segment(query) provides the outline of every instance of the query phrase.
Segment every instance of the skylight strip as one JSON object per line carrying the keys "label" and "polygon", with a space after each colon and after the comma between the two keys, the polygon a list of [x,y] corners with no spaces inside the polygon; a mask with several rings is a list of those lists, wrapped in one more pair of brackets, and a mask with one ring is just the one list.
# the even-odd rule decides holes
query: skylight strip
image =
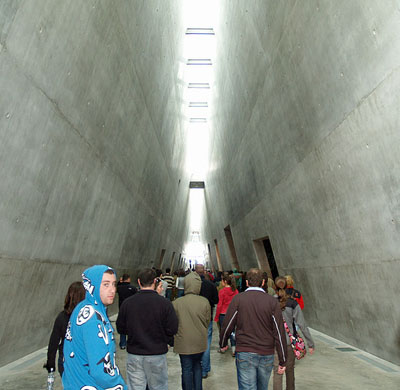
{"label": "skylight strip", "polygon": [[189,83],[188,86],[188,88],[201,89],[210,89],[210,84],[208,83]]}
{"label": "skylight strip", "polygon": [[206,108],[208,107],[208,102],[189,102],[189,107],[193,107]]}
{"label": "skylight strip", "polygon": [[212,63],[211,59],[188,59],[187,61],[187,65],[212,65]]}
{"label": "skylight strip", "polygon": [[[205,187],[205,182],[203,181],[193,181],[189,182],[189,188],[194,189],[204,189]],[[195,233],[194,231],[193,233]]]}
{"label": "skylight strip", "polygon": [[215,35],[213,28],[187,28],[186,33],[186,35]]}
{"label": "skylight strip", "polygon": [[205,118],[190,118],[190,123],[207,123],[207,119]]}

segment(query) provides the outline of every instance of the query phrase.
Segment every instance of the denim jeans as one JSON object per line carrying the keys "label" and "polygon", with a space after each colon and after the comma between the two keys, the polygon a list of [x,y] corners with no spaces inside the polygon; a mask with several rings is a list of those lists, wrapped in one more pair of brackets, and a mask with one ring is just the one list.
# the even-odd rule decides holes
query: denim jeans
{"label": "denim jeans", "polygon": [[120,348],[125,347],[126,347],[127,343],[126,335],[124,334],[120,334],[120,340],[119,344]]}
{"label": "denim jeans", "polygon": [[203,376],[207,375],[210,371],[211,370],[210,353],[210,349],[212,340],[213,326],[213,322],[211,319],[208,329],[208,336],[207,349],[203,354],[202,361],[201,359],[202,373]]}
{"label": "denim jeans", "polygon": [[274,355],[261,355],[256,353],[246,352],[238,352],[236,355],[236,361],[238,384],[238,390],[268,390],[268,384],[272,369],[273,369]]}
{"label": "denim jeans", "polygon": [[[229,337],[230,338],[231,346],[232,347],[236,346],[236,342],[235,338],[232,333]],[[220,314],[219,316],[219,320],[220,328],[221,328],[226,314]]]}
{"label": "denim jeans", "polygon": [[179,354],[180,358],[182,371],[182,390],[202,390],[202,379],[201,360],[203,353],[198,354],[186,355]]}
{"label": "denim jeans", "polygon": [[128,353],[127,356],[127,378],[128,390],[145,390],[147,385],[149,390],[168,390],[168,372],[166,354],[158,355],[136,355]]}
{"label": "denim jeans", "polygon": [[177,296],[178,298],[184,296],[184,289],[178,289],[178,295]]}
{"label": "denim jeans", "polygon": [[169,288],[166,290],[166,294],[165,297],[170,300],[171,300],[172,296],[172,290],[173,289]]}

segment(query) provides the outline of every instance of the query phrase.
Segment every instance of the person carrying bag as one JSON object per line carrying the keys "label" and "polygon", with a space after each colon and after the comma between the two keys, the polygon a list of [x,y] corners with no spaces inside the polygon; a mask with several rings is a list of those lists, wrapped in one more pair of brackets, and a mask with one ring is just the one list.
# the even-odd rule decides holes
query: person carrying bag
{"label": "person carrying bag", "polygon": [[[314,342],[307,326],[306,325],[302,311],[298,303],[285,292],[286,285],[282,285],[281,280],[286,278],[278,277],[275,281],[277,288],[277,294],[281,308],[285,326],[287,339],[287,354],[288,358],[285,372],[286,378],[286,390],[295,390],[295,379],[294,374],[295,360],[298,360],[305,356],[306,352],[304,340],[296,333],[296,328],[294,322],[299,327],[306,341],[309,350],[309,354],[312,355],[314,351]],[[282,390],[283,379],[283,375],[278,374],[278,363],[275,358],[274,364],[273,385],[273,390]]]}

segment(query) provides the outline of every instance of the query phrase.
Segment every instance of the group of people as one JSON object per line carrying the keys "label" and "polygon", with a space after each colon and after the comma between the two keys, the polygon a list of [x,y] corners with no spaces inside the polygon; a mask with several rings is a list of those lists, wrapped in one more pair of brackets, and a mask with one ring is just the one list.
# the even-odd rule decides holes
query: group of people
{"label": "group of people", "polygon": [[[202,390],[202,380],[207,378],[211,369],[210,350],[214,320],[218,324],[220,353],[226,353],[230,339],[232,356],[235,357],[239,390],[267,389],[270,376],[273,371],[273,389],[282,389],[282,377],[286,373],[286,389],[294,389],[294,356],[286,328],[294,335],[299,327],[307,342],[311,355],[314,349],[314,344],[303,317],[299,301],[304,305],[300,292],[294,289],[292,277],[278,277],[273,283],[261,270],[253,268],[248,271],[240,294],[237,285],[238,276],[233,273],[225,273],[215,278],[206,271],[203,265],[197,264],[192,272],[185,272],[169,282],[170,269],[162,276],[158,270],[147,268],[138,272],[137,279],[139,289],[131,285],[130,276],[124,273],[117,285],[116,272],[108,266],[98,265],[88,268],[82,275],[82,281],[71,284],[65,299],[64,309],[57,317],[50,339],[46,369],[55,370],[56,351],[59,350],[58,368],[65,390],[125,390],[168,390],[167,353],[170,347],[180,356],[182,390]],[[127,350],[127,386],[121,375],[115,360],[115,335],[107,314],[107,307],[113,303],[118,288],[119,298],[119,312],[116,323],[117,330],[120,335],[120,348]],[[176,287],[179,293],[174,301],[168,291],[170,285]],[[212,311],[217,304],[215,317]]]}

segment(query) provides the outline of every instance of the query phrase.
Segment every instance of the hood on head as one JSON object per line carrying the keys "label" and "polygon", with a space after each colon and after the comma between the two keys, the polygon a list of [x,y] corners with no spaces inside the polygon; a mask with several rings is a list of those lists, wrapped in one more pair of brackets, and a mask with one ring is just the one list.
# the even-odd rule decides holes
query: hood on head
{"label": "hood on head", "polygon": [[101,300],[100,295],[100,288],[103,275],[107,270],[112,270],[116,276],[114,269],[108,266],[104,265],[95,265],[85,270],[82,274],[82,279],[83,285],[86,291],[86,296],[85,298],[95,305],[100,306],[104,306]]}
{"label": "hood on head", "polygon": [[202,282],[200,276],[195,272],[193,272],[189,274],[184,278],[184,287],[185,295],[190,293],[192,294],[199,295],[201,287]]}

